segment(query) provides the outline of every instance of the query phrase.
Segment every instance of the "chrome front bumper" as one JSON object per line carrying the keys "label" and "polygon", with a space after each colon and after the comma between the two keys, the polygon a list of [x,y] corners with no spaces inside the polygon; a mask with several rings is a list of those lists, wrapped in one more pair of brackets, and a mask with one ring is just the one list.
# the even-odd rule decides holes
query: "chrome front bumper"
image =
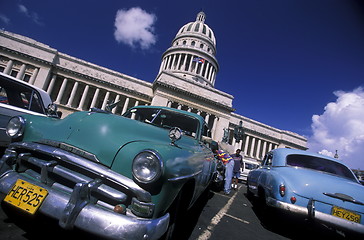
{"label": "chrome front bumper", "polygon": [[71,228],[75,227],[98,236],[109,239],[159,239],[167,229],[169,221],[169,213],[157,219],[143,219],[132,216],[125,215],[113,212],[108,209],[98,205],[85,202],[79,195],[77,186],[71,195],[67,194],[35,181],[32,179],[21,175],[13,171],[8,171],[0,180],[0,193],[2,200],[15,183],[17,179],[21,179],[44,188],[48,190],[48,195],[38,210],[42,214],[59,220],[59,225],[64,228]]}
{"label": "chrome front bumper", "polygon": [[323,223],[328,226],[331,226],[339,230],[346,230],[360,234],[364,234],[364,225],[336,217],[329,214],[324,213],[320,212],[315,209],[315,202],[311,199],[306,207],[304,207],[284,202],[278,200],[270,197],[267,197],[267,205],[295,214]]}
{"label": "chrome front bumper", "polygon": [[[37,212],[58,220],[60,226],[65,229],[77,228],[104,238],[111,239],[159,239],[167,230],[169,222],[169,214],[156,218],[152,218],[154,205],[151,201],[150,193],[141,188],[130,179],[106,167],[64,150],[51,146],[41,144],[24,142],[11,144],[0,161],[0,201],[4,198],[19,178],[48,190],[48,194]],[[115,204],[123,204],[129,208],[125,212],[119,213],[113,212]],[[137,211],[132,207],[134,202],[141,211]]]}

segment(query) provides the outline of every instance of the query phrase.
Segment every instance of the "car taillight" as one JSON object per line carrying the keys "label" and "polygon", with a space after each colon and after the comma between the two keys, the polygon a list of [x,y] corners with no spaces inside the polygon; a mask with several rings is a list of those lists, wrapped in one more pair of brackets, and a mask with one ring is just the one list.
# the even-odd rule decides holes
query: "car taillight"
{"label": "car taillight", "polygon": [[286,191],[284,183],[283,185],[282,183],[279,187],[279,192],[282,197],[285,196],[285,191]]}

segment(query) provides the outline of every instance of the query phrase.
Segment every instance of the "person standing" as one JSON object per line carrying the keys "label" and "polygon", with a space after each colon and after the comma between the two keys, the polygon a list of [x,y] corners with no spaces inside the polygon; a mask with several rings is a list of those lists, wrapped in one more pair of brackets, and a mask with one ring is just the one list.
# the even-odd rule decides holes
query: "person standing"
{"label": "person standing", "polygon": [[217,150],[217,155],[220,160],[225,164],[225,178],[224,189],[224,193],[227,195],[229,195],[231,191],[231,184],[233,175],[234,161],[232,157],[227,153],[222,150]]}
{"label": "person standing", "polygon": [[243,157],[244,156],[240,155],[241,150],[239,149],[237,149],[234,155],[233,153],[231,156],[233,158],[234,162],[233,172],[232,177],[232,188],[236,190],[237,190],[238,186],[238,182],[240,175],[240,168],[242,167],[243,161]]}

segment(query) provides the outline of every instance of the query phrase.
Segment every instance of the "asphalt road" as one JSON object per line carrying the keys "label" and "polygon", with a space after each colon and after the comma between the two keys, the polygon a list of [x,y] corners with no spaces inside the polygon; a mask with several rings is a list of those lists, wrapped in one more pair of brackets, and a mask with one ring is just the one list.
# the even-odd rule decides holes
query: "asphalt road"
{"label": "asphalt road", "polygon": [[[286,216],[282,216],[274,214],[271,218],[267,219],[260,213],[259,209],[255,209],[252,205],[251,201],[246,197],[246,186],[240,183],[238,191],[234,191],[228,196],[218,192],[211,191],[204,198],[200,199],[196,206],[188,213],[183,225],[179,230],[179,240],[230,240],[243,239],[256,240],[273,239],[277,240],[290,239],[328,239],[333,240],[348,239],[333,231],[327,229],[323,227],[314,227],[304,222],[298,221],[295,219],[286,219]],[[20,221],[16,218],[9,218],[5,215],[3,210],[0,210],[0,239],[5,240],[15,240],[36,239],[52,237],[52,239],[65,239],[69,238],[76,239],[97,239],[82,232],[74,231],[66,231],[57,227],[57,223],[48,219],[33,219],[26,216],[25,221]]]}

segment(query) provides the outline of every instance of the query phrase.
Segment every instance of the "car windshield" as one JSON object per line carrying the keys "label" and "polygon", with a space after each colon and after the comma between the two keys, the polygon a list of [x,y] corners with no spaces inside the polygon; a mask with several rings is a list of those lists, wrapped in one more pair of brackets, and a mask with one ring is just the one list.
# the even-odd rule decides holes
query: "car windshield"
{"label": "car windshield", "polygon": [[252,170],[257,168],[260,166],[258,164],[246,163],[245,164],[245,169],[246,169]]}
{"label": "car windshield", "polygon": [[287,158],[287,165],[290,166],[301,167],[324,172],[346,178],[356,181],[355,177],[354,176],[350,170],[345,166],[339,163],[326,159],[313,156],[311,156],[294,154],[292,155],[288,155]]}
{"label": "car windshield", "polygon": [[199,120],[191,116],[179,113],[174,111],[170,111],[165,109],[151,108],[135,108],[127,112],[122,116],[130,118],[160,127],[169,129],[173,127],[177,127],[181,129],[184,134],[185,135],[193,137],[196,137],[199,127]]}

